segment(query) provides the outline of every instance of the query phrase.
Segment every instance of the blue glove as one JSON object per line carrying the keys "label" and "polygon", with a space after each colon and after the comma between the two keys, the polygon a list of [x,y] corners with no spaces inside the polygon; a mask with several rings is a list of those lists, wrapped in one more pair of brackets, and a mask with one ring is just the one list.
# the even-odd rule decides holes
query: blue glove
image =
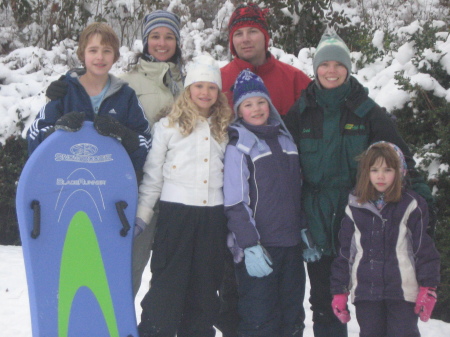
{"label": "blue glove", "polygon": [[141,234],[144,230],[146,226],[146,224],[141,218],[137,217],[135,221],[134,234],[134,238],[135,238]]}
{"label": "blue glove", "polygon": [[321,251],[317,249],[316,245],[314,243],[310,233],[307,229],[303,229],[302,228],[301,233],[302,240],[306,246],[306,247],[303,251],[303,258],[305,262],[316,262],[320,260],[322,254]]}
{"label": "blue glove", "polygon": [[274,270],[269,266],[273,265],[271,259],[267,252],[259,243],[258,245],[246,248],[244,251],[246,268],[249,275],[255,277],[263,277],[268,275]]}

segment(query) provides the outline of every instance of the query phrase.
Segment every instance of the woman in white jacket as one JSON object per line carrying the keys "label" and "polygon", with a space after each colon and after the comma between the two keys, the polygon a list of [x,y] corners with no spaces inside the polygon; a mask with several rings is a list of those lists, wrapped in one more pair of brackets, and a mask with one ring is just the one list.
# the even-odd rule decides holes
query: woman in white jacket
{"label": "woman in white jacket", "polygon": [[144,108],[148,120],[151,126],[155,123],[158,113],[164,108],[171,106],[183,87],[183,82],[181,70],[180,23],[178,16],[170,12],[163,10],[157,10],[145,16],[143,23],[142,32],[143,52],[137,55],[135,64],[131,71],[121,76],[135,90],[138,97]]}
{"label": "woman in white jacket", "polygon": [[[170,108],[183,88],[183,81],[181,69],[180,22],[178,16],[170,12],[162,10],[157,10],[144,17],[142,30],[143,52],[137,56],[137,62],[131,71],[121,77],[130,84],[128,85],[135,90],[136,94],[144,109],[147,118],[152,128],[157,119],[158,115],[162,109]],[[142,275],[149,260],[154,238],[157,215],[154,216],[148,226],[146,226],[144,232],[135,238],[133,248],[133,286],[134,296],[138,292],[142,279]],[[157,205],[154,212],[158,213]]]}

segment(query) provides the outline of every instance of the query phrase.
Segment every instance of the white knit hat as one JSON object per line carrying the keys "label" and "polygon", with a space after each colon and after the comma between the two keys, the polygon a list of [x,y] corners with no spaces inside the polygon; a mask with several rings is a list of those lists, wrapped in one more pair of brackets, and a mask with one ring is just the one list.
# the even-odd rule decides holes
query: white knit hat
{"label": "white knit hat", "polygon": [[194,58],[192,63],[188,65],[187,73],[184,84],[185,88],[190,85],[196,82],[209,82],[214,83],[218,86],[221,91],[222,87],[222,84],[220,68],[214,58],[208,54],[204,54]]}

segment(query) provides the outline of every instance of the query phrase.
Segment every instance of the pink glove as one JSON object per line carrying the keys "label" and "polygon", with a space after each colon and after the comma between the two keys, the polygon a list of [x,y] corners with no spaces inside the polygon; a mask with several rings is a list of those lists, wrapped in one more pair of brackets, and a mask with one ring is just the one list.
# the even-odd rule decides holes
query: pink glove
{"label": "pink glove", "polygon": [[419,315],[421,321],[426,322],[428,321],[431,315],[437,300],[437,296],[435,291],[436,289],[432,287],[420,287],[419,293],[417,297],[414,312]]}
{"label": "pink glove", "polygon": [[350,321],[351,317],[349,312],[347,309],[347,304],[349,292],[344,294],[339,294],[333,295],[332,306],[333,311],[337,318],[344,324]]}

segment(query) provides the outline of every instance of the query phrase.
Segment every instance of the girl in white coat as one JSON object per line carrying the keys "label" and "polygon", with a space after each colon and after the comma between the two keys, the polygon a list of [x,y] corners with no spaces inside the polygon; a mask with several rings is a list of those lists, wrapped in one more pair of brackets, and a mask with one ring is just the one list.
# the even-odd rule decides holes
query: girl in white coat
{"label": "girl in white coat", "polygon": [[176,101],[170,113],[155,124],[153,130],[153,145],[144,167],[144,178],[140,187],[137,220],[138,229],[150,223],[156,201],[160,199],[157,229],[151,262],[152,280],[150,289],[141,303],[143,309],[139,326],[140,336],[215,336],[214,326],[219,310],[219,299],[217,293],[222,280],[226,235],[227,231],[223,205],[223,160],[227,139],[227,128],[232,116],[226,97],[221,92],[221,79],[219,67],[210,56],[203,55],[197,58],[188,70],[185,82],[185,90]]}

